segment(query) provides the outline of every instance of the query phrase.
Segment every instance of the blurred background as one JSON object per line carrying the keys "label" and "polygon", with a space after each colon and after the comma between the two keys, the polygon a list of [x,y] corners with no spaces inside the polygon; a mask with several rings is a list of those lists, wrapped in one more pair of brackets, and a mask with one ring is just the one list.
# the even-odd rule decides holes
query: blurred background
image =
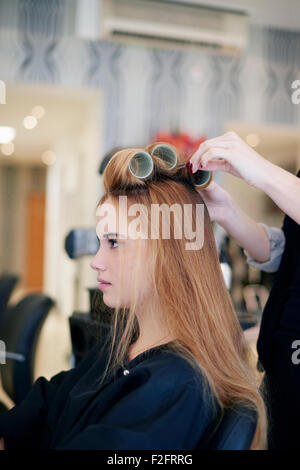
{"label": "blurred background", "polygon": [[[296,0],[205,0],[0,0],[0,273],[3,283],[2,306],[0,281],[0,338],[9,339],[7,316],[20,315],[20,336],[28,322],[16,307],[31,296],[42,294],[49,302],[33,328],[34,345],[30,350],[30,374],[50,377],[60,370],[69,368],[85,349],[88,341],[82,324],[96,313],[109,321],[109,314],[101,303],[101,297],[92,302],[96,278],[90,267],[92,239],[90,230],[95,226],[95,207],[102,193],[100,165],[113,149],[129,146],[143,146],[159,138],[172,142],[191,154],[200,142],[232,129],[264,156],[294,174],[300,167],[300,105],[292,104],[292,82],[300,77],[300,2]],[[227,281],[238,315],[245,328],[257,325],[273,278],[249,267],[240,248],[215,225],[216,240]],[[213,177],[229,191],[244,211],[256,221],[280,227],[284,216],[265,195],[233,177],[215,173]],[[6,402],[16,401],[11,388],[6,387]],[[71,250],[65,250],[66,236],[72,231]]]}

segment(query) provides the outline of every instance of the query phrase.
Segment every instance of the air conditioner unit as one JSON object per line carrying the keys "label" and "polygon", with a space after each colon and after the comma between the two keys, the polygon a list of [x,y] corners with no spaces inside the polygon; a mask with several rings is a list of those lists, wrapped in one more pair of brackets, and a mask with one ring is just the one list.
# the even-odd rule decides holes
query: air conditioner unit
{"label": "air conditioner unit", "polygon": [[188,48],[193,47],[207,47],[230,52],[243,50],[247,46],[248,32],[248,17],[247,12],[212,8],[185,2],[172,2],[165,0],[102,0],[100,16],[100,38],[104,40],[137,43],[150,46]]}

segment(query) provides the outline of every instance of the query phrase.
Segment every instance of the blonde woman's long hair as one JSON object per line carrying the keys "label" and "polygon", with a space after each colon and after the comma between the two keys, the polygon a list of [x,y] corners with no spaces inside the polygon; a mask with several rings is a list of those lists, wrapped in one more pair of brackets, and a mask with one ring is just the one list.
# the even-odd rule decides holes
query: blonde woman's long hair
{"label": "blonde woman's long hair", "polygon": [[[174,204],[179,204],[183,210],[185,204],[192,205],[192,224],[196,227],[196,205],[204,204],[204,244],[200,250],[185,250],[186,238],[174,238],[174,225],[180,223],[175,216],[170,218],[170,239],[158,238],[148,240],[150,252],[147,263],[151,268],[153,287],[153,299],[157,300],[168,330],[175,339],[171,346],[196,369],[200,371],[205,383],[223,412],[230,407],[243,406],[255,412],[257,416],[257,425],[251,449],[266,449],[267,420],[265,403],[259,390],[260,382],[253,365],[252,352],[245,339],[222,275],[211,222],[208,211],[200,194],[195,188],[187,168],[170,171],[163,170],[163,164],[157,156],[152,156],[155,166],[152,178],[146,181],[135,178],[128,170],[128,163],[134,154],[141,151],[151,151],[156,143],[143,149],[137,148],[124,149],[116,153],[109,162],[103,174],[104,195],[100,199],[98,206],[106,202],[108,197],[117,207],[119,196],[127,196],[128,203],[141,204],[148,209],[148,218],[153,204],[167,204],[169,208]],[[138,336],[138,330],[135,306],[137,298],[133,298],[129,308],[115,308],[111,324],[110,353],[103,379],[108,370],[116,370],[124,361],[133,338]],[[178,151],[179,161],[187,160]]]}

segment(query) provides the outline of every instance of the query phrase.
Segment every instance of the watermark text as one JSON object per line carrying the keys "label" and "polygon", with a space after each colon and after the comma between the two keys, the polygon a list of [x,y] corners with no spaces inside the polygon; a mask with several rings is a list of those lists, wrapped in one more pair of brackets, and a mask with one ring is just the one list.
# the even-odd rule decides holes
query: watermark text
{"label": "watermark text", "polygon": [[6,364],[6,349],[5,342],[1,340],[0,341],[0,364]]}
{"label": "watermark text", "polygon": [[[204,204],[199,203],[193,206],[192,204],[179,204],[175,203],[170,206],[167,204],[151,204],[150,213],[148,208],[143,204],[132,204],[127,208],[127,196],[119,196],[119,215],[118,219],[119,233],[133,239],[172,239],[184,239],[190,241],[185,243],[185,250],[199,250],[203,247],[204,241]],[[108,232],[114,233],[117,222],[117,215],[115,205],[107,202],[98,207],[96,214],[100,219],[97,225],[96,231],[99,239],[108,227]],[[171,223],[171,212],[173,215],[173,223]],[[174,230],[171,234],[171,226]],[[193,231],[193,224],[196,226]],[[130,222],[127,221],[130,216]]]}
{"label": "watermark text", "polygon": [[298,365],[300,362],[300,340],[294,340],[292,344],[292,349],[296,349],[293,353],[291,357],[292,363],[296,365]]}
{"label": "watermark text", "polygon": [[292,94],[291,97],[292,103],[295,104],[299,104],[300,102],[300,80],[298,79],[299,80],[294,80],[292,83],[291,88],[295,90]]}
{"label": "watermark text", "polygon": [[6,104],[6,86],[4,81],[0,80],[0,104]]}

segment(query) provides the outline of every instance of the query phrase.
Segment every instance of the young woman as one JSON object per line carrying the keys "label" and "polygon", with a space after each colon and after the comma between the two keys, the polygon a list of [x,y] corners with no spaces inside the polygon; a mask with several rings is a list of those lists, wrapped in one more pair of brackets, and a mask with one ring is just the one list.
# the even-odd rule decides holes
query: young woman
{"label": "young woman", "polygon": [[[242,405],[256,412],[257,422],[252,449],[264,448],[266,439],[266,412],[257,377],[250,365],[250,352],[244,338],[222,275],[208,212],[204,204],[204,217],[199,228],[197,207],[203,207],[203,202],[186,167],[167,169],[161,157],[154,152],[154,144],[142,149],[126,149],[114,154],[103,173],[104,193],[97,210],[97,233],[100,240],[100,249],[90,264],[96,273],[104,302],[115,310],[109,335],[101,340],[74,370],[61,372],[49,381],[42,377],[37,380],[23,403],[0,416],[0,433],[7,448],[86,449],[183,449],[204,448],[218,425],[225,409]],[[139,179],[129,171],[131,161],[142,152],[147,152],[149,162],[154,162],[154,170],[148,179]],[[163,224],[153,221],[153,210],[162,205],[175,210],[168,221],[169,234],[165,237]],[[203,247],[189,250],[191,229],[185,230],[190,222],[204,232]],[[140,215],[137,223],[136,210]]]}
{"label": "young woman", "polygon": [[260,371],[266,371],[263,382],[269,409],[269,426],[268,449],[299,449],[299,433],[300,407],[299,403],[300,387],[299,351],[300,341],[300,189],[300,172],[295,176],[263,158],[234,133],[228,133],[222,136],[209,140],[202,144],[190,160],[195,172],[199,167],[208,170],[223,170],[242,178],[249,184],[265,192],[286,215],[281,229],[254,222],[241,211],[226,191],[213,182],[205,189],[201,191],[201,195],[206,203],[211,219],[219,223],[244,249],[249,263],[259,269],[276,273],[274,284],[264,311],[257,345],[259,361],[258,366]]}

